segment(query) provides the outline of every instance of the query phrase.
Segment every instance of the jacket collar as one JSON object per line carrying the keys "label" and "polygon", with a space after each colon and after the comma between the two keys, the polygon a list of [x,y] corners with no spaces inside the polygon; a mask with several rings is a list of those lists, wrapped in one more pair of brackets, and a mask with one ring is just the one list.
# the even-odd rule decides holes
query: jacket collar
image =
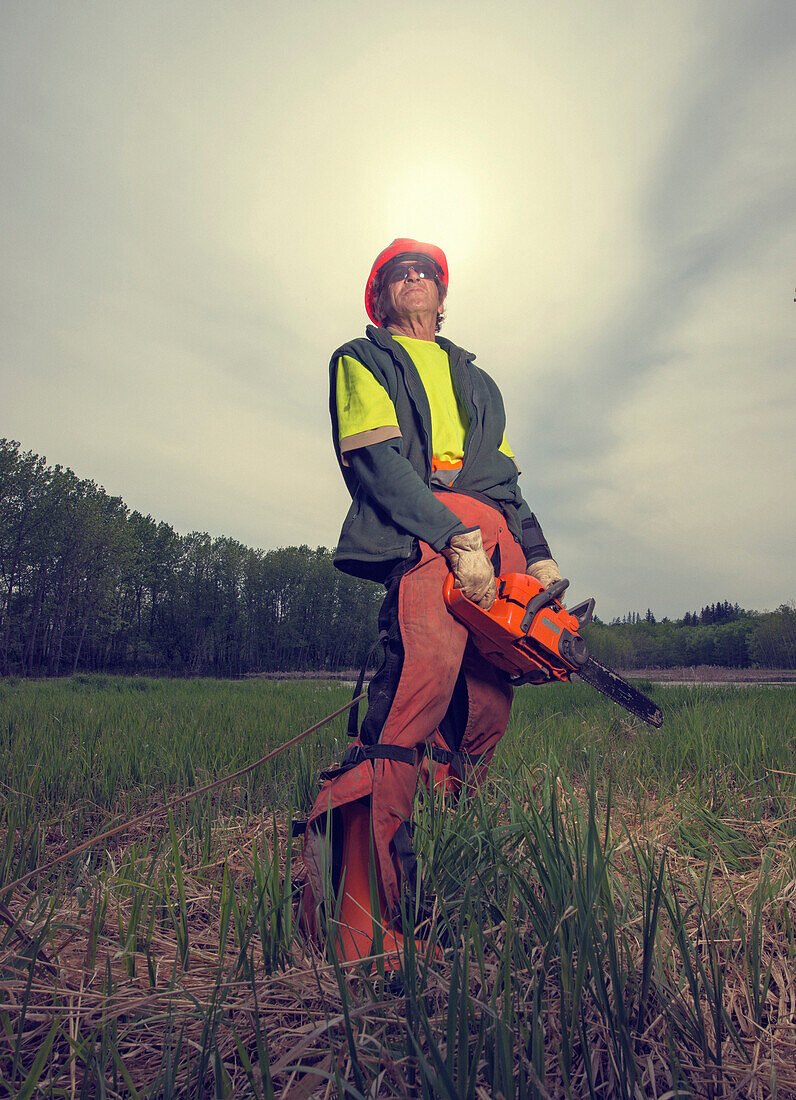
{"label": "jacket collar", "polygon": [[[368,324],[365,335],[374,343],[388,351],[392,351],[395,346],[392,336],[386,329]],[[455,353],[462,354],[466,360],[471,361],[475,360],[475,353],[469,352],[443,337],[437,336],[436,341],[448,354]]]}

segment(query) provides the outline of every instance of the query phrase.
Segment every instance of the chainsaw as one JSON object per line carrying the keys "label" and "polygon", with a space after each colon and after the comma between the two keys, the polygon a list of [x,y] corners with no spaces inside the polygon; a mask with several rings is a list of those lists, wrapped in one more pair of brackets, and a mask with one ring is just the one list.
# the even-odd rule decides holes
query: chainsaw
{"label": "chainsaw", "polygon": [[580,630],[591,620],[595,602],[593,597],[570,609],[565,609],[560,599],[569,584],[567,579],[556,581],[546,588],[531,575],[510,572],[497,578],[497,599],[488,611],[471,601],[454,587],[454,575],[449,573],[442,591],[449,611],[468,628],[474,643],[485,658],[508,674],[514,685],[569,681],[573,673],[616,703],[656,728],[662,725],[663,717],[660,708],[649,698],[610,669],[592,658]]}

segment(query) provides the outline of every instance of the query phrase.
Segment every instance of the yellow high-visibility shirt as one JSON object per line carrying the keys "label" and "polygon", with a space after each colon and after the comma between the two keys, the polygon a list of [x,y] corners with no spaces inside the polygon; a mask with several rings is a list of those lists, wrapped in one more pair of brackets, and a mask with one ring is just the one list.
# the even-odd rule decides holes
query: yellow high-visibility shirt
{"label": "yellow high-visibility shirt", "polygon": [[[336,388],[339,440],[342,454],[369,444],[401,436],[397,416],[393,404],[386,391],[367,368],[350,356],[343,356],[337,361]],[[435,463],[454,464],[462,460],[469,421],[467,411],[458,401],[453,385],[447,352],[436,342],[416,339],[394,334],[393,338],[405,348],[417,369],[426,393],[431,413],[432,447]],[[499,450],[511,457],[515,456],[504,436]]]}

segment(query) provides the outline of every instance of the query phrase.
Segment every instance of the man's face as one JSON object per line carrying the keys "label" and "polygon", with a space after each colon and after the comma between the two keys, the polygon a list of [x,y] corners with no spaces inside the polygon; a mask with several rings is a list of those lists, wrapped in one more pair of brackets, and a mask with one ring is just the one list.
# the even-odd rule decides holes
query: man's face
{"label": "man's face", "polygon": [[383,309],[390,318],[397,319],[413,316],[431,315],[435,318],[440,311],[444,296],[435,277],[436,270],[432,260],[404,261],[390,265],[385,269],[380,300]]}

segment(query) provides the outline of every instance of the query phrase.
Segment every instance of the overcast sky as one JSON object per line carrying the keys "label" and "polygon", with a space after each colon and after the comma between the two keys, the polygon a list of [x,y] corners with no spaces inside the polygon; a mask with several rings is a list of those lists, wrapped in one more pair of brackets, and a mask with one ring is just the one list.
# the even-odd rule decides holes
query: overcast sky
{"label": "overcast sky", "polygon": [[575,600],[594,594],[602,619],[650,607],[660,618],[727,598],[748,608],[773,608],[796,597],[794,501],[796,303],[796,3],[753,0],[566,2],[256,2],[252,0],[3,0],[0,12],[3,266],[0,302],[0,433],[98,483],[131,506],[184,532],[201,529],[258,547],[334,545],[348,504],[327,427],[327,369],[333,348],[364,331],[363,287],[374,256],[397,235],[437,242],[448,254],[452,279],[444,335],[472,350],[502,387],[525,496],[539,517]]}

